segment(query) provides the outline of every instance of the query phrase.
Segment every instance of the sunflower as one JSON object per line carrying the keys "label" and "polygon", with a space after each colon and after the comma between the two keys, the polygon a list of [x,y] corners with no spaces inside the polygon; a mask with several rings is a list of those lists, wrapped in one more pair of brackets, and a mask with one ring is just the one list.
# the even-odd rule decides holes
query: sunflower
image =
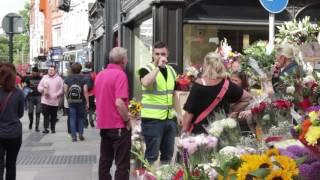
{"label": "sunflower", "polygon": [[287,172],[284,170],[279,169],[277,170],[271,171],[269,175],[266,178],[266,180],[292,180],[292,174]]}
{"label": "sunflower", "polygon": [[272,149],[268,149],[265,153],[266,156],[270,157],[274,156],[278,156],[280,154],[279,150],[275,148],[270,148]]}
{"label": "sunflower", "polygon": [[259,179],[250,175],[251,172],[252,172],[260,168],[270,168],[272,167],[272,163],[268,156],[264,154],[262,155],[251,155],[245,154],[247,155],[243,155],[239,158],[243,161],[244,161],[240,167],[237,171],[237,179],[246,179],[250,177],[248,176],[251,176],[252,179]]}
{"label": "sunflower", "polygon": [[294,176],[297,176],[299,173],[299,171],[296,164],[295,160],[294,160],[291,158],[286,156],[282,156],[278,155],[280,156],[275,156],[274,158],[276,162],[278,162],[281,166],[282,170]]}

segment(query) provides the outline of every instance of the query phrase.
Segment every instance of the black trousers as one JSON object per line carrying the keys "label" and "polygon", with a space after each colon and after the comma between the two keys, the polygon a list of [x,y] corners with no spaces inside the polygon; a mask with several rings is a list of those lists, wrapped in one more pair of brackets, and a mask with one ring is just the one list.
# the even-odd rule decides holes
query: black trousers
{"label": "black trousers", "polygon": [[42,104],[42,109],[44,117],[44,129],[47,130],[48,130],[49,126],[49,122],[50,123],[50,127],[52,131],[55,131],[55,127],[57,116],[58,107],[56,106],[51,106],[44,104]]}
{"label": "black trousers", "polygon": [[32,128],[34,117],[34,107],[36,107],[36,122],[35,126],[37,130],[39,127],[40,118],[41,108],[41,96],[29,96],[28,99],[28,114],[30,123],[29,124],[29,129],[33,129]]}
{"label": "black trousers", "polygon": [[101,139],[100,151],[99,170],[99,180],[112,180],[112,177],[110,173],[110,169],[114,160],[115,160],[116,170],[114,180],[129,180],[130,162],[131,138],[131,131],[124,128],[122,129],[102,129],[100,133]]}
{"label": "black trousers", "polygon": [[[4,138],[0,138],[0,180],[15,180],[16,178],[16,162],[17,158],[21,145],[22,141],[22,137],[21,136],[17,138],[9,138],[11,139]],[[5,179],[4,176],[4,171],[5,173]]]}

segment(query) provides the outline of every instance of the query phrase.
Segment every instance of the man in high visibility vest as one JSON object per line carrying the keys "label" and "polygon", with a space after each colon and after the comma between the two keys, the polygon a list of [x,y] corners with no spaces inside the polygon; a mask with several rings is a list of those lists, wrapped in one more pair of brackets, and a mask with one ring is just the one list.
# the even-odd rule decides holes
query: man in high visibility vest
{"label": "man in high visibility vest", "polygon": [[161,153],[160,159],[161,163],[170,163],[174,150],[175,138],[177,125],[173,109],[173,93],[175,86],[176,73],[172,66],[167,64],[168,50],[166,44],[162,42],[158,42],[154,44],[153,57],[153,61],[138,70],[142,87],[142,109],[141,113],[142,125],[142,133],[145,139],[146,146],[145,157],[150,163],[154,163],[158,159],[159,149]]}

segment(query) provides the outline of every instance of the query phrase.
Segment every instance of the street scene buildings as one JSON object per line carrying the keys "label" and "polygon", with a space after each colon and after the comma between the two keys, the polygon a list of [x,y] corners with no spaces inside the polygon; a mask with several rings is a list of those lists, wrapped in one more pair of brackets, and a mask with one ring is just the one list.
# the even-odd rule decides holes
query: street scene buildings
{"label": "street scene buildings", "polygon": [[197,180],[235,179],[239,180],[258,179],[283,180],[297,179],[314,180],[319,179],[320,161],[320,0],[12,0],[19,3],[25,1],[25,5],[20,11],[4,15],[0,35],[0,179],[15,180],[56,180],[60,179],[81,180]]}

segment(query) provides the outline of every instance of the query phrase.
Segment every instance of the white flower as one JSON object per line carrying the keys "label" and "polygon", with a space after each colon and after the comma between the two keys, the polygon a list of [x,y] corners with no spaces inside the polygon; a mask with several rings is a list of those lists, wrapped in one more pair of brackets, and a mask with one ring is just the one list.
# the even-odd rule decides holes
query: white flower
{"label": "white flower", "polygon": [[312,76],[313,70],[313,69],[312,65],[308,62],[309,63],[306,63],[304,70],[306,74]]}
{"label": "white flower", "polygon": [[303,84],[307,84],[312,82],[315,81],[314,77],[311,75],[309,75],[303,78]]}
{"label": "white flower", "polygon": [[295,91],[295,87],[291,86],[290,86],[286,88],[286,92],[289,94],[294,94]]}
{"label": "white flower", "polygon": [[219,151],[219,154],[224,154],[222,155],[230,156],[235,157],[233,156],[238,156],[240,153],[239,149],[233,146],[227,146],[225,147]]}
{"label": "white flower", "polygon": [[237,126],[237,122],[232,118],[228,118],[226,119],[225,120],[225,121],[227,125],[226,127],[230,128],[231,129],[235,128]]}
{"label": "white flower", "polygon": [[209,134],[210,134],[216,137],[219,137],[223,131],[223,128],[220,126],[213,126],[213,127],[209,129]]}

